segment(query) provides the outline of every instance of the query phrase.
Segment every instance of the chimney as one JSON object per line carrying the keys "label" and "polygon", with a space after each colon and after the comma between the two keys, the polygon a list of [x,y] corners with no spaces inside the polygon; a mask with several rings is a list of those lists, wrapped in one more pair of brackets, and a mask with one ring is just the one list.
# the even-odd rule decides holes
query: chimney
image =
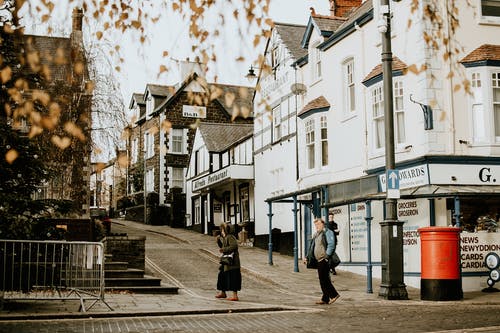
{"label": "chimney", "polygon": [[81,8],[76,8],[76,6],[73,10],[72,17],[72,32],[78,31],[82,31],[83,11]]}
{"label": "chimney", "polygon": [[201,77],[205,77],[206,72],[207,68],[206,64],[201,63],[198,57],[196,57],[194,61],[190,61],[189,57],[188,59],[179,61],[179,65],[180,81],[184,80],[189,76],[194,73]]}
{"label": "chimney", "polygon": [[357,8],[361,5],[362,1],[363,0],[330,0],[330,15],[333,17],[345,17],[349,15],[353,9]]}
{"label": "chimney", "polygon": [[72,14],[72,31],[70,35],[71,45],[73,48],[82,49],[83,47],[83,37],[82,28],[83,22],[83,10],[80,8],[74,8]]}

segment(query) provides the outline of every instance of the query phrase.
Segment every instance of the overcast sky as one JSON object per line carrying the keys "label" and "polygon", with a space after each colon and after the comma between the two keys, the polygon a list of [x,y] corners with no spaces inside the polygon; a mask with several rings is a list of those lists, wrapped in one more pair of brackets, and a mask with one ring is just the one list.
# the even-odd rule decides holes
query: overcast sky
{"label": "overcast sky", "polygon": [[[162,56],[163,51],[167,50],[171,58],[179,60],[189,58],[191,44],[188,39],[188,24],[172,17],[165,16],[164,22],[159,22],[148,34],[151,43],[141,48],[137,47],[138,43],[131,40],[123,42],[129,47],[125,47],[125,62],[120,78],[123,93],[126,105],[130,100],[131,94],[136,92],[143,93],[146,83],[165,84],[174,84],[180,80],[174,63],[168,63]],[[208,75],[209,82],[217,75],[217,81],[221,83],[236,84],[249,84],[244,77],[251,63],[263,49],[263,44],[254,50],[251,36],[244,40],[235,35],[234,29],[231,31],[231,25],[227,25],[221,39],[216,42],[218,47],[216,53],[219,61],[211,66],[212,71]],[[270,16],[275,22],[302,24],[306,26],[310,12],[309,7],[314,7],[317,13],[329,15],[329,0],[271,0],[270,7]],[[158,77],[159,66],[165,63],[173,70],[167,74],[163,74]],[[241,55],[247,60],[236,63],[235,59]]]}

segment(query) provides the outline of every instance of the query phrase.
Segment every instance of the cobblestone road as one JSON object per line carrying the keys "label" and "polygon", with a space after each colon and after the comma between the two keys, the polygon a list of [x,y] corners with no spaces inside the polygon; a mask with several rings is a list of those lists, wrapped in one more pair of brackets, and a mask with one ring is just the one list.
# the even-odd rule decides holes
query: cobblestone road
{"label": "cobblestone road", "polygon": [[[341,300],[330,306],[315,306],[314,302],[319,296],[317,284],[305,288],[292,285],[277,284],[250,274],[244,274],[243,278],[242,303],[272,307],[277,305],[295,307],[294,311],[278,311],[220,314],[186,315],[113,318],[98,318],[14,321],[5,320],[0,322],[0,333],[35,332],[57,333],[62,332],[198,332],[272,332],[277,333],[308,332],[403,332],[407,333],[428,332],[500,332],[500,303],[445,302],[395,301],[389,302],[367,297],[359,300],[350,296],[346,289],[340,283]],[[176,284],[181,288],[177,303],[179,310],[188,304],[193,304],[200,300],[220,303],[214,299],[216,277],[218,265],[217,260],[203,249],[203,245],[192,241],[186,241],[157,232],[150,232],[140,228],[131,228],[113,224],[113,232],[125,232],[132,236],[147,235],[146,245],[147,267],[149,274],[160,277],[168,284]],[[306,272],[310,281],[317,282],[311,272]],[[285,274],[296,274],[287,269]],[[292,281],[284,277],[280,281]],[[348,273],[339,273],[343,276]]]}

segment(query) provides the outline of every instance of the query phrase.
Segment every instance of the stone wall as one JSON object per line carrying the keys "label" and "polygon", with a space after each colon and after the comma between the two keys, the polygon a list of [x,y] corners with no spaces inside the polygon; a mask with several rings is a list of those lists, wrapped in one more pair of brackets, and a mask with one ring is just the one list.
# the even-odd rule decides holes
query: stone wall
{"label": "stone wall", "polygon": [[105,253],[112,256],[111,261],[118,262],[128,262],[128,267],[143,270],[145,269],[145,243],[146,237],[113,236],[111,236],[106,238],[105,242]]}

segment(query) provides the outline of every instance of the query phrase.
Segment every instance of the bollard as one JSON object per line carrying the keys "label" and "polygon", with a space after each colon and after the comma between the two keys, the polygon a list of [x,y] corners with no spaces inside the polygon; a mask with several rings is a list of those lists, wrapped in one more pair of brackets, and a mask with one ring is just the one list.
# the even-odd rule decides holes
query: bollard
{"label": "bollard", "polygon": [[421,251],[421,299],[438,301],[455,300],[462,299],[463,294],[461,282],[460,263],[460,228],[452,227],[426,227],[417,229],[420,235]]}

